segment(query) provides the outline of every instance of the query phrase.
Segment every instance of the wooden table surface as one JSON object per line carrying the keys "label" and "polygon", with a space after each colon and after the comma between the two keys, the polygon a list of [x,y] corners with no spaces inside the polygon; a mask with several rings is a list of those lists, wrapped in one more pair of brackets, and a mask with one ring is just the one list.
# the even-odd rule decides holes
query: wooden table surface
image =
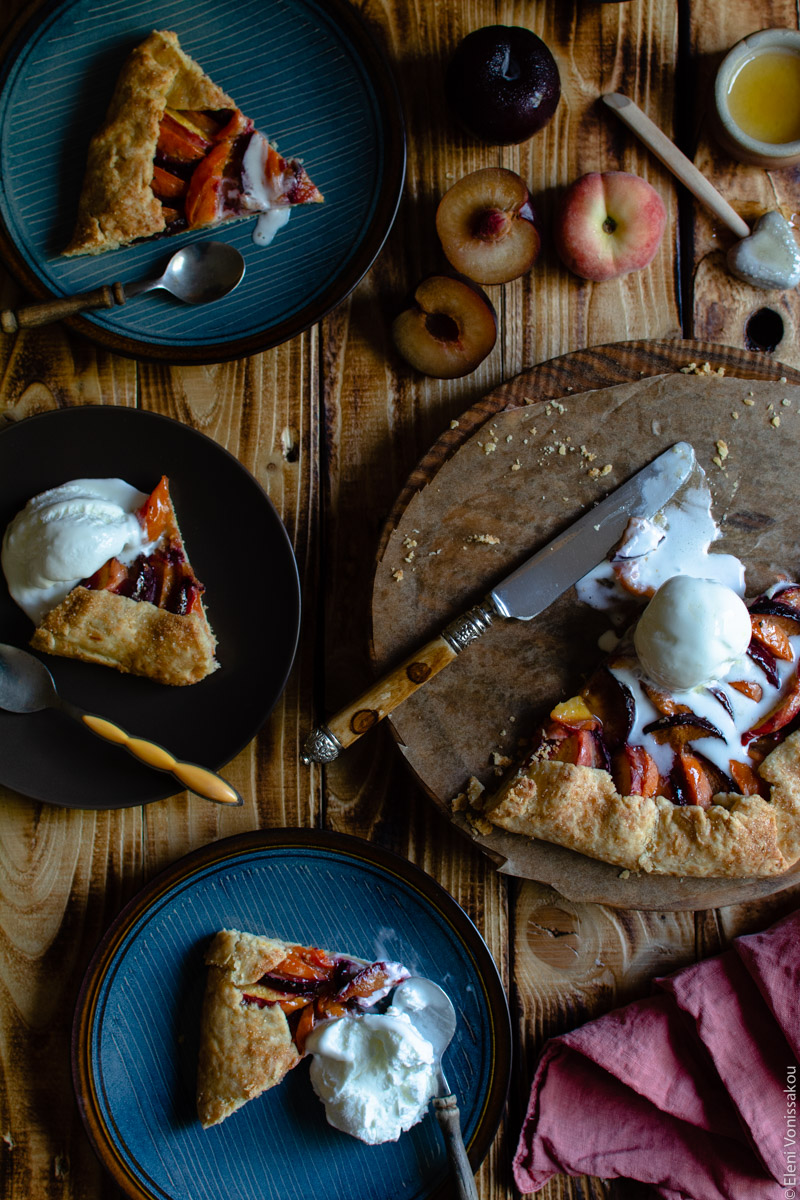
{"label": "wooden table surface", "polygon": [[[416,461],[453,419],[499,383],[542,361],[587,346],[637,339],[695,338],[747,349],[761,348],[749,317],[764,306],[779,314],[785,331],[775,356],[799,367],[797,294],[755,293],[724,275],[721,252],[731,239],[597,101],[607,91],[624,91],[682,145],[746,219],[779,203],[788,217],[800,204],[797,170],[764,171],[735,164],[716,148],[707,129],[710,82],[724,49],[759,27],[798,25],[795,0],[627,0],[360,0],[356,6],[395,66],[408,126],[408,175],[398,218],[379,260],[352,295],[316,328],[267,353],[226,365],[177,367],[147,365],[106,353],[59,325],[2,339],[0,411],[15,422],[47,409],[84,404],[140,406],[195,426],[233,452],[264,486],[288,529],[299,563],[304,609],[299,653],[284,696],[258,736],[226,769],[246,799],[243,808],[228,812],[183,794],[147,807],[105,812],[61,810],[4,790],[0,810],[0,1192],[15,1200],[117,1195],[88,1145],[73,1097],[68,1049],[76,993],[92,951],[117,912],[154,874],[195,847],[257,827],[306,826],[357,834],[412,860],[447,888],[481,929],[507,985],[516,1037],[516,1056],[506,1120],[477,1180],[482,1200],[514,1196],[510,1167],[535,1060],[544,1039],[646,992],[651,978],[718,951],[737,933],[762,928],[798,903],[800,887],[718,911],[645,913],[569,903],[547,886],[504,878],[438,811],[405,771],[387,729],[378,729],[325,769],[300,765],[299,748],[310,726],[354,696],[371,678],[367,631],[372,568],[383,522]],[[661,249],[650,269],[601,285],[583,284],[560,266],[546,234],[542,258],[528,276],[491,291],[499,313],[498,345],[474,374],[452,383],[417,377],[397,358],[389,338],[390,318],[410,285],[443,264],[431,219],[437,200],[454,180],[477,167],[500,164],[519,171],[527,180],[548,230],[563,185],[589,170],[624,169],[649,179],[665,200],[669,221]],[[520,147],[497,149],[462,137],[443,111],[442,76],[447,56],[467,31],[491,23],[528,25],[549,44],[559,63],[564,97],[550,126]],[[540,1193],[546,1198],[611,1196],[618,1187],[599,1180],[557,1178]],[[7,308],[25,298],[15,282],[2,273],[0,303]],[[20,0],[6,0],[0,21],[7,23],[26,7]]]}

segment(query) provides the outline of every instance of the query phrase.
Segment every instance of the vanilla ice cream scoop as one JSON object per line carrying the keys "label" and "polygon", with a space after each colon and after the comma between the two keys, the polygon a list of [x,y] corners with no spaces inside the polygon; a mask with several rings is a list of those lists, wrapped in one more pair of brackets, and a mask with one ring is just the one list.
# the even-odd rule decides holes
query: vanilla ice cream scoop
{"label": "vanilla ice cream scoop", "polygon": [[742,599],[730,588],[716,581],[688,576],[673,576],[658,588],[634,630],[634,645],[643,670],[655,683],[672,691],[689,690],[722,678],[747,649],[751,638],[750,616]]}
{"label": "vanilla ice cream scoop", "polygon": [[314,1090],[325,1106],[327,1120],[332,1126],[369,1144],[376,1144],[397,1140],[401,1134],[421,1120],[436,1089],[435,1058],[433,1046],[419,1034],[407,1015],[390,1007],[386,1013],[344,1017],[323,1023],[312,1031],[306,1042],[306,1051],[312,1055],[310,1078]]}
{"label": "vanilla ice cream scoop", "polygon": [[146,533],[135,514],[149,497],[120,479],[79,479],[46,491],[33,498],[8,526],[3,541],[0,559],[11,596],[36,624],[82,580],[89,577],[113,556],[127,564],[148,548]]}

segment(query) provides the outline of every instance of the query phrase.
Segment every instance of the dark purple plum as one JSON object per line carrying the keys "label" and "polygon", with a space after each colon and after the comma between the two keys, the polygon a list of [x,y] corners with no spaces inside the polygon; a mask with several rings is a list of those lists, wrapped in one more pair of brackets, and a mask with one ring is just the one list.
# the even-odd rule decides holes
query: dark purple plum
{"label": "dark purple plum", "polygon": [[646,734],[652,734],[659,743],[668,742],[674,745],[681,745],[705,737],[723,738],[722,734],[712,722],[691,712],[678,712],[663,716],[645,726],[642,731]]}
{"label": "dark purple plum", "polygon": [[776,687],[779,685],[779,678],[776,659],[769,649],[753,638],[746,652],[748,656],[762,668],[771,684]]}
{"label": "dark purple plum", "polygon": [[558,67],[550,50],[538,36],[524,27],[493,25],[478,29],[467,35],[458,46],[447,68],[445,87],[448,101],[455,117],[471,135],[483,141],[501,145],[517,144],[528,139],[544,127],[552,117],[560,99],[561,89]]}

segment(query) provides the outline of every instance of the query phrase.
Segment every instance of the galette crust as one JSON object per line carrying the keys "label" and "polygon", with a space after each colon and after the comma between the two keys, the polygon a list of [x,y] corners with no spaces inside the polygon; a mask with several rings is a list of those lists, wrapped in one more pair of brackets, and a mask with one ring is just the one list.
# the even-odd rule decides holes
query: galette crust
{"label": "galette crust", "polygon": [[77,585],[59,605],[48,613],[34,632],[29,644],[35,649],[60,656],[113,667],[122,672],[148,677],[162,684],[182,686],[199,682],[218,667],[215,657],[216,640],[203,611],[181,615],[169,612],[146,601],[138,601],[104,590],[91,590]]}
{"label": "galette crust", "polygon": [[163,232],[166,226],[160,201],[154,196],[151,186],[160,121],[167,107],[186,110],[236,109],[236,103],[206,76],[198,64],[180,49],[176,33],[156,30],[131,52],[120,73],[104,124],[91,140],[74,235],[64,255],[94,254],[124,246],[134,240]]}
{"label": "galette crust", "polygon": [[758,772],[771,786],[769,799],[735,794],[718,794],[708,809],[694,805],[678,806],[663,797],[620,796],[606,770],[555,761],[536,761],[510,778],[487,803],[483,814],[495,825],[519,834],[557,844],[631,871],[691,877],[764,877],[785,873],[800,857],[800,732],[793,733],[767,756]]}
{"label": "galette crust", "polygon": [[197,1113],[204,1129],[218,1124],[251,1099],[279,1083],[300,1058],[292,1039],[286,1017],[277,1004],[262,1007],[242,1003],[243,991],[254,986],[263,975],[273,969],[284,959],[291,948],[288,943],[233,930],[222,930],[216,934],[204,959],[209,968],[202,1012],[197,1084]]}

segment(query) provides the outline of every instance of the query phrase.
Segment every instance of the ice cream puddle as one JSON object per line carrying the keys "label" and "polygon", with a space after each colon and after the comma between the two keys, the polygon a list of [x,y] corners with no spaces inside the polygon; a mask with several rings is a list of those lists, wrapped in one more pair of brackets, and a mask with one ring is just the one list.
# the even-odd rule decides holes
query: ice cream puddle
{"label": "ice cream puddle", "polygon": [[116,558],[126,566],[154,548],[136,514],[148,500],[148,496],[120,479],[78,479],[36,495],[13,519],[5,532],[0,559],[11,596],[36,624],[82,580],[90,577],[109,559]]}
{"label": "ice cream puddle", "polygon": [[314,1028],[306,1040],[305,1049],[311,1055],[310,1078],[315,1092],[324,1105],[328,1124],[371,1145],[397,1140],[401,1134],[419,1122],[425,1114],[436,1087],[433,1047],[417,1031],[406,1013],[390,1006],[384,1014],[370,1013],[327,1021]]}
{"label": "ice cream puddle", "polygon": [[[633,518],[611,560],[602,563],[577,585],[579,599],[629,626],[638,607],[638,623],[623,636],[607,665],[626,713],[625,745],[643,748],[655,764],[662,781],[675,780],[675,762],[693,756],[710,771],[718,792],[759,790],[755,768],[800,712],[798,657],[800,653],[800,585],[782,581],[745,606],[745,568],[735,556],[711,552],[711,546],[721,535],[711,512],[711,496],[701,468],[698,473],[650,522]],[[680,787],[668,783],[661,792],[680,803],[697,803],[684,798]],[[761,738],[774,738],[761,746]]]}
{"label": "ice cream puddle", "polygon": [[256,131],[252,136],[243,155],[242,166],[242,212],[259,212],[252,238],[253,242],[263,247],[268,246],[277,234],[288,222],[291,212],[290,206],[286,203],[281,204],[279,195],[268,183],[269,175],[268,164],[269,140]]}

